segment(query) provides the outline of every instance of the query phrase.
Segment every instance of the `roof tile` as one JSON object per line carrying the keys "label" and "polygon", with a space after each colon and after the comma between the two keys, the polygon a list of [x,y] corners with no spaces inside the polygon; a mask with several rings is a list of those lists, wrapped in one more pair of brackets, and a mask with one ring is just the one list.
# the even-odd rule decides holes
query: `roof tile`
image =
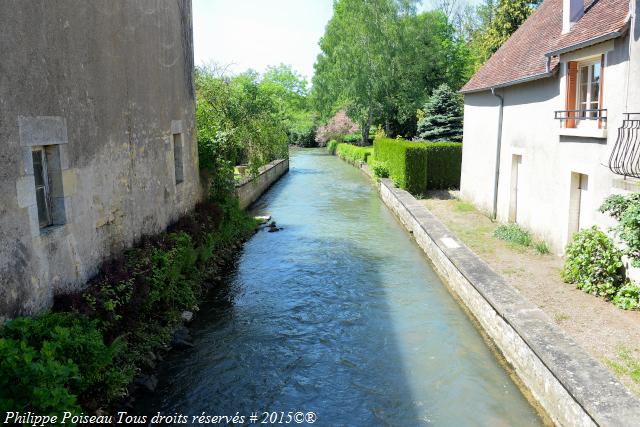
{"label": "roof tile", "polygon": [[[562,0],[545,0],[538,8],[491,58],[480,69],[461,90],[462,93],[489,89],[493,87],[510,85],[546,73],[547,59],[546,54],[578,44],[612,32],[621,31],[627,23],[629,4],[628,0],[585,0],[585,14],[574,26],[569,33],[562,35]],[[550,63],[550,70],[554,69],[559,62],[556,56]]]}

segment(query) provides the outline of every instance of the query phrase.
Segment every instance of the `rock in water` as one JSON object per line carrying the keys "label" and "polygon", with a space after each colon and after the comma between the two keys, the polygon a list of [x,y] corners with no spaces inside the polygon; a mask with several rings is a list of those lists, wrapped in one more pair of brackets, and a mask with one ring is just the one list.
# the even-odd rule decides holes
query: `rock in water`
{"label": "rock in water", "polygon": [[253,218],[261,224],[264,224],[268,222],[271,218],[271,216],[269,215],[265,216],[256,216]]}
{"label": "rock in water", "polygon": [[187,323],[192,321],[193,317],[193,313],[190,311],[183,311],[181,314],[181,318],[183,321]]}

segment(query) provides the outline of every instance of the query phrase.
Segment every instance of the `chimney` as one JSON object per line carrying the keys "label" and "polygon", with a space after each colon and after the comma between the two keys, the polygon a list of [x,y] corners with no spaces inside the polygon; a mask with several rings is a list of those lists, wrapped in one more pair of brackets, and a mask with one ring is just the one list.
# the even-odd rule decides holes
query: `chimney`
{"label": "chimney", "polygon": [[565,34],[571,31],[571,29],[576,22],[584,15],[584,0],[563,0],[563,27],[562,34]]}

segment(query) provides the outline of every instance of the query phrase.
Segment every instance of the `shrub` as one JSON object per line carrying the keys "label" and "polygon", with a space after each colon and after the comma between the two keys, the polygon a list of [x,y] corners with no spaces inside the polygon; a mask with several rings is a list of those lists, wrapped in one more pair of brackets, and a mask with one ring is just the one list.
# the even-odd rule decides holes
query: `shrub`
{"label": "shrub", "polygon": [[352,163],[366,162],[368,157],[373,153],[373,147],[360,147],[349,144],[343,143],[339,143],[336,148],[335,153],[341,158]]}
{"label": "shrub", "polygon": [[427,143],[424,147],[427,151],[427,190],[444,189],[450,189],[459,188],[460,184],[462,155],[462,144],[441,142],[442,143]]}
{"label": "shrub", "polygon": [[385,178],[389,178],[389,170],[385,163],[384,162],[374,161],[372,165],[372,169],[375,176],[380,179]]}
{"label": "shrub", "polygon": [[375,158],[387,164],[391,178],[403,188],[414,194],[424,194],[429,190],[459,188],[460,179],[462,152],[462,145],[458,143],[442,143],[410,142],[396,139],[380,138],[374,141]]}
{"label": "shrub", "polygon": [[640,193],[635,193],[627,196],[613,195],[606,199],[600,208],[600,211],[608,214],[618,221],[618,225],[612,229],[612,230],[626,246],[624,252],[630,259],[632,265],[636,267],[640,267]]}
{"label": "shrub", "polygon": [[531,238],[529,233],[516,224],[502,224],[497,227],[494,232],[494,237],[512,243],[523,246],[529,246],[531,243]]}
{"label": "shrub", "polygon": [[640,308],[640,287],[633,283],[628,282],[619,289],[616,294],[613,298],[613,303],[618,307],[625,310],[634,310]]}
{"label": "shrub", "polygon": [[374,140],[374,149],[376,160],[385,163],[388,169],[391,178],[397,186],[415,194],[424,193],[427,186],[427,152],[422,149],[422,144],[386,138]]}
{"label": "shrub", "polygon": [[126,386],[133,377],[132,369],[122,369],[114,363],[124,348],[122,340],[115,340],[109,345],[105,344],[102,333],[98,330],[98,321],[76,313],[49,313],[37,319],[18,318],[8,322],[0,329],[0,407],[18,410],[29,410],[46,414],[78,409],[77,396],[82,396],[84,403],[94,402],[98,395],[103,395],[110,399],[123,395]]}
{"label": "shrub", "polygon": [[595,226],[576,233],[565,251],[565,263],[561,275],[565,282],[575,284],[577,288],[594,295],[610,299],[615,295],[618,289],[624,282],[624,272],[621,251],[616,248],[610,238]]}
{"label": "shrub", "polygon": [[327,150],[330,154],[334,155],[336,154],[336,150],[338,143],[336,140],[332,140],[327,143]]}

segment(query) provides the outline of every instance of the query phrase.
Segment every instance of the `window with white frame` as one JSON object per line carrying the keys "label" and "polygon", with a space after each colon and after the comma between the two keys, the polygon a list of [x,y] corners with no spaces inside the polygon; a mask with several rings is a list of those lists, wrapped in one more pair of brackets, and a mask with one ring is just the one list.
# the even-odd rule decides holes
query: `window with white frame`
{"label": "window with white frame", "polygon": [[[577,86],[577,105],[581,118],[599,118],[598,111],[587,111],[590,110],[600,110],[601,74],[601,60],[598,58],[591,61],[578,63]],[[593,123],[596,121],[587,121]]]}

